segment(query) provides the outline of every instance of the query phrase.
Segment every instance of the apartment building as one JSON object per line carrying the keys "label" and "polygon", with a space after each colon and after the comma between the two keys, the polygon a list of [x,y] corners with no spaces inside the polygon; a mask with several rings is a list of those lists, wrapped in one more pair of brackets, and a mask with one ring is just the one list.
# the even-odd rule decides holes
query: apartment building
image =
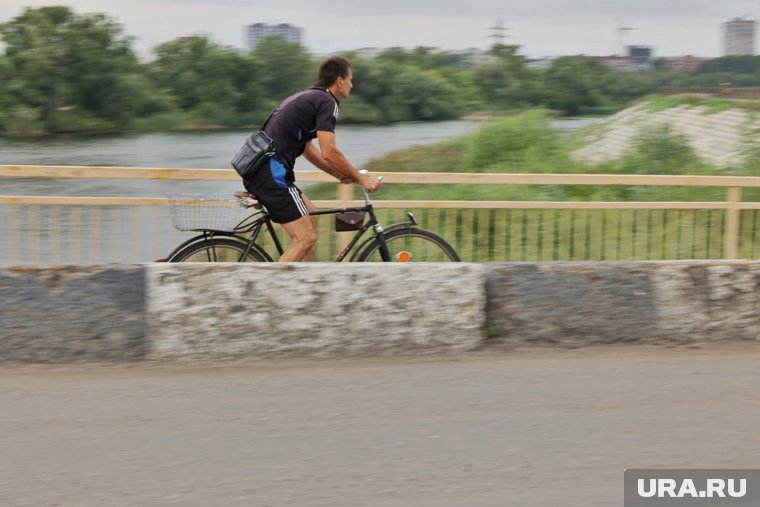
{"label": "apartment building", "polygon": [[743,55],[754,55],[755,21],[741,18],[735,18],[734,20],[724,23],[724,33],[725,37],[724,56]]}
{"label": "apartment building", "polygon": [[246,27],[246,38],[249,51],[253,51],[262,40],[269,37],[278,36],[290,42],[298,43],[302,43],[303,29],[286,23],[276,24],[255,23]]}

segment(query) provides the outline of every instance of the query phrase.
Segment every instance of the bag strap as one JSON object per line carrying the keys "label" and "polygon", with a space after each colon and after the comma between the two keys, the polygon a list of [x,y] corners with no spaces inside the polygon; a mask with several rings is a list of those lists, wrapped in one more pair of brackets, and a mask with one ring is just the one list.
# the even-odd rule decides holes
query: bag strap
{"label": "bag strap", "polygon": [[[302,142],[300,141],[296,141],[298,142],[288,145],[286,149],[282,149],[280,150],[283,154],[291,150],[297,146]],[[265,127],[274,114],[274,109],[269,115],[259,130],[263,132]],[[276,155],[278,151],[277,147],[273,145],[273,148],[271,152],[272,156]]]}

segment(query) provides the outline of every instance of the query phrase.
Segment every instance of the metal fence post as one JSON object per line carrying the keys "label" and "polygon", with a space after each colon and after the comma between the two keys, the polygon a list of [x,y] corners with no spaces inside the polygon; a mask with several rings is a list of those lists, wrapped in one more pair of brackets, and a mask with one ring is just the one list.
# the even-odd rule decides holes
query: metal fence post
{"label": "metal fence post", "polygon": [[742,187],[729,187],[727,190],[726,200],[728,205],[726,209],[725,220],[724,247],[724,258],[729,259],[734,259],[738,258],[739,244],[740,218],[741,211],[739,204],[742,199]]}
{"label": "metal fence post", "polygon": [[[350,205],[345,201],[350,201],[354,199],[354,184],[347,184],[337,183],[337,200],[344,203],[339,205],[344,208]],[[335,253],[336,257],[345,247],[347,247],[352,237],[352,233],[345,232],[337,233],[337,247],[338,251]]]}

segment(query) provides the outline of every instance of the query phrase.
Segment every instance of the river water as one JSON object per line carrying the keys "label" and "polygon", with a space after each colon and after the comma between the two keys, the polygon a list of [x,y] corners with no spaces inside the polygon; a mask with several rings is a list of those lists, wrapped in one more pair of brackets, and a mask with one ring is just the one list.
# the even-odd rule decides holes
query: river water
{"label": "river water", "polygon": [[[241,130],[159,133],[130,133],[107,135],[75,135],[28,139],[0,139],[0,164],[108,166],[184,168],[231,168],[229,161],[249,132]],[[148,197],[161,197],[169,193],[226,193],[243,188],[234,182],[102,180],[46,180],[19,179],[1,181],[3,195],[70,195]],[[437,123],[406,123],[387,126],[340,126],[337,132],[338,146],[353,164],[360,167],[372,159],[396,150],[416,145],[432,144],[442,140],[475,131],[479,124],[471,121],[452,121]],[[300,158],[296,166],[298,170],[316,170],[305,159]]]}
{"label": "river water", "polygon": [[[158,133],[131,133],[92,135],[74,135],[19,139],[0,139],[0,164],[148,167],[183,168],[230,168],[229,161],[248,133],[242,130],[219,131]],[[240,185],[233,182],[103,180],[46,180],[5,178],[0,181],[0,195],[15,195],[119,196],[124,197],[162,197],[172,193],[210,193],[225,194],[239,189]],[[449,138],[476,131],[483,123],[472,121],[450,121],[433,123],[404,123],[387,126],[339,126],[337,133],[338,145],[352,163],[360,167],[372,160],[394,151],[412,146],[433,144]],[[599,120],[593,119],[563,119],[554,121],[554,126],[565,133]],[[297,170],[316,170],[302,157],[297,163]]]}

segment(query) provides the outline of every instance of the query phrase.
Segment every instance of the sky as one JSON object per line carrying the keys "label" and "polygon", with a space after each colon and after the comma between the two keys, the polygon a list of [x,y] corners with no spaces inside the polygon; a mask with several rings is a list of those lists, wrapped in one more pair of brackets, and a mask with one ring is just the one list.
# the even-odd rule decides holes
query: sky
{"label": "sky", "polygon": [[500,23],[506,28],[504,43],[519,45],[521,54],[534,58],[581,54],[594,55],[622,54],[626,44],[652,46],[656,57],[688,55],[717,58],[723,51],[723,23],[738,17],[760,19],[760,0],[389,0],[48,0],[0,0],[0,22],[5,22],[20,14],[25,7],[67,5],[79,14],[103,12],[123,25],[125,33],[136,38],[134,49],[144,58],[150,58],[152,47],[181,36],[203,35],[220,44],[244,48],[244,26],[255,23],[288,23],[304,28],[304,44],[312,53],[327,54],[367,47],[406,47],[427,46],[450,50],[473,48],[487,49],[492,42],[493,27]]}

